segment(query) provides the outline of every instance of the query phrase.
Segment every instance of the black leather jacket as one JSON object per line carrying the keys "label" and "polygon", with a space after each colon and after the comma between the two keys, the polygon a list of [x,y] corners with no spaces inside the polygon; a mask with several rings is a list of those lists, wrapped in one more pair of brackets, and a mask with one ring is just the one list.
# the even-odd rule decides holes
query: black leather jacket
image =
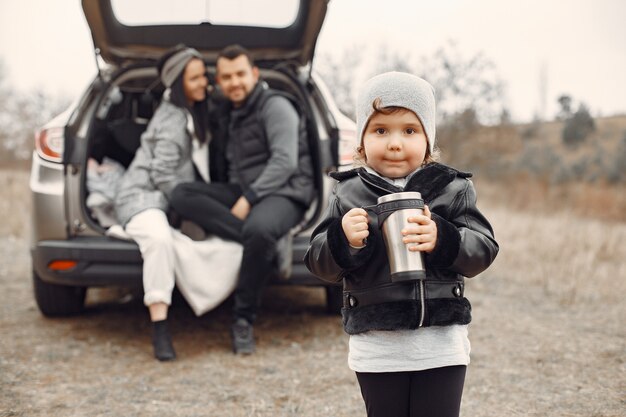
{"label": "black leather jacket", "polygon": [[[378,176],[370,174],[363,167],[330,175],[338,181],[328,205],[325,220],[314,230],[309,248],[305,256],[305,263],[311,272],[326,281],[337,282],[343,280],[344,294],[343,322],[346,333],[355,334],[370,330],[393,330],[467,323],[471,322],[471,305],[463,295],[464,277],[472,277],[483,271],[493,262],[499,249],[490,224],[476,207],[476,194],[468,173],[464,173],[438,163],[432,163],[419,170],[401,190]],[[433,251],[425,256],[426,276],[425,280],[391,283],[389,264],[377,218],[370,215],[369,234],[366,247],[353,254],[341,226],[341,217],[353,207],[362,207],[376,204],[378,196],[401,191],[419,191],[430,210],[437,227],[437,243]]]}

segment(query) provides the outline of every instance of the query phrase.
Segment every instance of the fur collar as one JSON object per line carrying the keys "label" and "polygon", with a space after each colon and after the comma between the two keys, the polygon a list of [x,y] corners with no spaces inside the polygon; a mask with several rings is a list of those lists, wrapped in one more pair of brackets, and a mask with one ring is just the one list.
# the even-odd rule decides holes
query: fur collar
{"label": "fur collar", "polygon": [[393,193],[405,191],[418,191],[422,194],[422,198],[427,202],[431,201],[439,195],[440,195],[444,188],[457,177],[465,178],[469,178],[473,175],[467,172],[463,172],[439,163],[432,163],[427,165],[413,175],[407,184],[404,189],[394,186],[380,177],[367,172],[364,168],[360,167],[346,171],[330,173],[330,176],[340,182],[358,175],[367,186],[384,190],[388,193]]}

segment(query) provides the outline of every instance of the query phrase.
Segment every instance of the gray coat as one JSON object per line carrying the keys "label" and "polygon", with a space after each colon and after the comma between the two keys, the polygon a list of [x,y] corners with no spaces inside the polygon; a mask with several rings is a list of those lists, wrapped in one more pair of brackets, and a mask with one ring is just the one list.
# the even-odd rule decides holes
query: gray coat
{"label": "gray coat", "polygon": [[141,137],[141,145],[137,151],[133,160],[121,180],[115,202],[116,213],[120,224],[125,226],[132,217],[140,212],[150,208],[155,208],[166,211],[169,205],[168,200],[173,189],[180,183],[193,181],[195,177],[191,153],[191,134],[188,128],[187,111],[164,100],[157,109],[146,130]]}

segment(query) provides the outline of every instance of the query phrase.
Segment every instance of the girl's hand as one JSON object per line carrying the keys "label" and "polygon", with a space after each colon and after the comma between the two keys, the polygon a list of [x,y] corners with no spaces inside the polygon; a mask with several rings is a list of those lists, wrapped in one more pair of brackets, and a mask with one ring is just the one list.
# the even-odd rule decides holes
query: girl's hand
{"label": "girl's hand", "polygon": [[349,243],[352,247],[359,248],[365,246],[364,240],[369,236],[368,224],[369,220],[366,211],[361,208],[353,208],[344,215],[341,222],[343,231]]}
{"label": "girl's hand", "polygon": [[434,250],[437,240],[437,228],[436,223],[432,220],[430,210],[426,204],[424,207],[424,214],[417,216],[408,218],[409,225],[402,230],[403,239],[403,243],[407,244],[409,250],[429,253]]}

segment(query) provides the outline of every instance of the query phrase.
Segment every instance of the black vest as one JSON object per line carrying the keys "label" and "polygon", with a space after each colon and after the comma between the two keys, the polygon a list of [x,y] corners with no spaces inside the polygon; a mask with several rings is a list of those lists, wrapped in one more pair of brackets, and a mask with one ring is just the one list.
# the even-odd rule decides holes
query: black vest
{"label": "black vest", "polygon": [[287,94],[279,91],[267,88],[264,83],[259,82],[254,89],[242,107],[230,112],[228,123],[228,135],[227,153],[230,157],[229,163],[230,181],[239,184],[245,191],[258,178],[263,171],[271,155],[269,146],[261,116],[261,109],[270,97],[278,95],[288,98],[299,114],[300,119],[299,128],[298,143],[298,170],[290,177],[285,179],[285,184],[272,194],[288,197],[305,205],[309,205],[314,196],[314,181],[312,160],[309,149],[305,118],[296,100]]}

